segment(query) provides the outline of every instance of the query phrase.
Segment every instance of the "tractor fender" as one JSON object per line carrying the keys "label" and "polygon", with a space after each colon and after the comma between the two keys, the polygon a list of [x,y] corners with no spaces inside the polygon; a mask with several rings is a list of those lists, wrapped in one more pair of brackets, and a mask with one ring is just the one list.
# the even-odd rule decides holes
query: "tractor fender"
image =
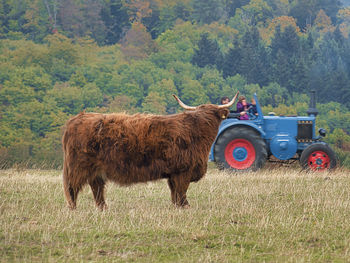
{"label": "tractor fender", "polygon": [[235,122],[231,122],[223,123],[219,128],[218,134],[215,140],[215,143],[220,134],[222,133],[226,130],[232,127],[243,126],[243,127],[248,126],[255,130],[264,138],[266,134],[262,129],[262,127],[257,125],[254,123],[247,121],[239,121]]}
{"label": "tractor fender", "polygon": [[214,145],[215,145],[217,140],[222,133],[231,128],[238,127],[249,127],[253,130],[257,132],[263,138],[265,138],[266,133],[263,131],[261,126],[257,125],[254,123],[247,121],[238,120],[234,122],[223,122],[221,126],[220,125],[219,130],[214,142],[212,145],[210,152],[209,159],[210,161],[214,161]]}

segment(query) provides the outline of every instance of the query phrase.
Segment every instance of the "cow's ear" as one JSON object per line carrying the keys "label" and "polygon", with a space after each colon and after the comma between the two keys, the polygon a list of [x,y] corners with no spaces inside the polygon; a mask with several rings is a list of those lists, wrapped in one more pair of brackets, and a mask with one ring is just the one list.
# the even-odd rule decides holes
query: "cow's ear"
{"label": "cow's ear", "polygon": [[218,111],[218,115],[220,119],[226,119],[229,113],[229,110],[226,108],[222,108],[224,109],[219,109]]}

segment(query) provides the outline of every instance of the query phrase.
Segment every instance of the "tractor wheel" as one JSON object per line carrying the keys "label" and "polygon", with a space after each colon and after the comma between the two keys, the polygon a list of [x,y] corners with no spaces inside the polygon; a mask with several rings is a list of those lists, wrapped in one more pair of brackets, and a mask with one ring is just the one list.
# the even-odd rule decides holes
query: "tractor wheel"
{"label": "tractor wheel", "polygon": [[214,147],[214,151],[215,161],[219,169],[231,169],[239,171],[239,170],[243,171],[250,170],[254,171],[259,169],[266,163],[267,153],[266,146],[264,141],[256,132],[249,128],[243,127],[236,127],[228,130],[221,134],[216,143]]}
{"label": "tractor wheel", "polygon": [[300,159],[300,163],[303,168],[308,170],[315,171],[319,171],[330,170],[335,168],[337,163],[336,156],[334,152],[327,144],[321,143],[314,143],[316,144],[312,144],[305,149],[302,153]]}

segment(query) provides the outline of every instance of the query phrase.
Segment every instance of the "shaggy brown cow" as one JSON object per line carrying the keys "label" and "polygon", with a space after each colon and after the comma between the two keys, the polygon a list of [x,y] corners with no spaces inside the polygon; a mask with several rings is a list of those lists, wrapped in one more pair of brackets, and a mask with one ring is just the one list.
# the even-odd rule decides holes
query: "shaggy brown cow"
{"label": "shaggy brown cow", "polygon": [[178,114],[164,116],[160,115],[142,114],[129,115],[120,113],[107,114],[91,113],[81,113],[67,121],[62,141],[64,154],[63,182],[65,195],[70,208],[75,209],[78,193],[87,182],[91,188],[97,205],[100,209],[104,209],[106,205],[104,197],[104,188],[106,181],[110,180],[120,185],[125,185],[167,178],[172,200],[175,205],[183,207],[188,205],[186,198],[186,192],[190,183],[200,180],[206,173],[210,148],[217,134],[221,121],[226,118],[229,112],[228,107],[232,106],[238,94],[238,92],[229,104],[219,106],[210,104],[201,105],[196,107],[187,106],[174,95],[180,105],[188,111]]}

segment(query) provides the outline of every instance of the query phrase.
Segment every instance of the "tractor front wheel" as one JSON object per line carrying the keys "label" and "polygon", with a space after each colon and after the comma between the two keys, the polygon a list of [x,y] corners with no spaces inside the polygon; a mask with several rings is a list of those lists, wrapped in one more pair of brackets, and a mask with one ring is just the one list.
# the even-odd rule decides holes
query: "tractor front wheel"
{"label": "tractor front wheel", "polygon": [[267,154],[266,146],[264,141],[256,132],[249,128],[243,127],[235,127],[228,130],[221,134],[216,143],[214,147],[214,157],[216,163],[220,169],[247,170],[252,170],[254,171],[260,169],[264,164],[266,162]]}
{"label": "tractor front wheel", "polygon": [[314,171],[319,171],[330,170],[335,168],[337,163],[336,156],[334,152],[327,144],[321,143],[314,143],[316,144],[312,144],[305,149],[302,153],[300,157],[300,163],[303,168],[304,169]]}

